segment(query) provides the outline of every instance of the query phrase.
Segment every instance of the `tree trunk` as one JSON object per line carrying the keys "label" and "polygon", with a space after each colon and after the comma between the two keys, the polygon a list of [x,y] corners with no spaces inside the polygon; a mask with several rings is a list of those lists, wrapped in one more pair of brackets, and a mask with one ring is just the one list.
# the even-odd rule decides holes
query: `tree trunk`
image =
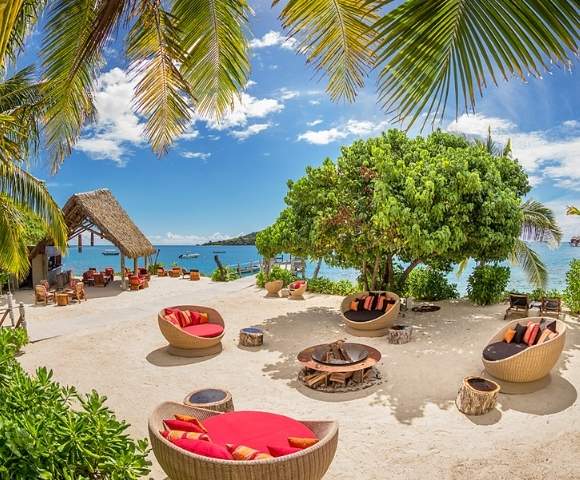
{"label": "tree trunk", "polygon": [[319,272],[321,267],[322,259],[323,258],[319,258],[313,273],[313,277],[311,278],[315,279],[318,278]]}
{"label": "tree trunk", "polygon": [[377,279],[379,271],[380,263],[380,256],[377,254],[375,258],[375,261],[372,276],[371,282],[371,286],[372,290],[376,290],[377,288]]}
{"label": "tree trunk", "polygon": [[403,286],[412,270],[422,261],[418,260],[413,260],[409,266],[404,270],[401,280],[401,287]]}
{"label": "tree trunk", "polygon": [[219,260],[219,255],[214,255],[214,260],[221,274],[222,274],[223,278],[225,278],[226,274],[226,272],[222,264],[220,258]]}
{"label": "tree trunk", "polygon": [[393,263],[393,259],[392,255],[388,255],[387,258],[386,274],[387,278],[386,284],[387,288],[390,292],[394,290],[394,280]]}
{"label": "tree trunk", "polygon": [[370,290],[369,289],[369,286],[367,274],[367,267],[366,260],[363,260],[362,271],[363,283],[366,291]]}

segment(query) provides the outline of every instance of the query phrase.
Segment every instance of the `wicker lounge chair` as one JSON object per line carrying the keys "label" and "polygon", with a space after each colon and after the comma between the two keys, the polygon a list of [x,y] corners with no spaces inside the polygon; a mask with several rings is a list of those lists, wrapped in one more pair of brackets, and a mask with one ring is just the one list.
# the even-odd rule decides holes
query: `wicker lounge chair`
{"label": "wicker lounge chair", "polygon": [[51,302],[54,303],[55,301],[55,293],[48,290],[45,285],[35,285],[35,304],[42,303],[46,305]]}
{"label": "wicker lounge chair", "polygon": [[356,294],[345,297],[341,304],[341,311],[348,330],[352,335],[370,337],[386,335],[389,329],[395,322],[398,316],[400,309],[400,297],[392,292],[375,292],[378,293],[384,293],[387,298],[395,301],[385,312],[375,311],[377,310],[354,312],[350,310],[351,302],[356,299],[360,299],[369,295],[369,291]]}
{"label": "wicker lounge chair", "polygon": [[540,315],[556,315],[557,318],[559,318],[561,313],[561,308],[562,302],[560,298],[549,298],[543,297],[541,302],[540,309]]}
{"label": "wicker lounge chair", "polygon": [[510,304],[504,316],[504,321],[512,312],[522,313],[526,318],[528,315],[530,302],[529,301],[528,295],[514,294],[509,294],[509,302]]}
{"label": "wicker lounge chair", "polygon": [[[168,353],[178,356],[191,357],[199,357],[211,355],[221,352],[222,348],[221,341],[226,331],[224,330],[216,336],[208,337],[197,336],[184,330],[165,319],[165,308],[158,315],[158,322],[161,332],[168,342]],[[192,310],[208,314],[208,323],[225,327],[223,319],[217,311],[209,307],[188,305],[170,307],[182,310]]]}
{"label": "wicker lounge chair", "polygon": [[[487,372],[494,377],[509,382],[520,383],[536,381],[548,375],[557,362],[562,352],[566,337],[566,326],[563,322],[551,318],[546,320],[556,321],[556,328],[558,335],[552,339],[537,345],[530,346],[505,359],[491,361],[482,357],[482,361]],[[512,321],[506,325],[489,340],[488,345],[502,341],[507,330],[514,327],[519,323],[526,325],[528,321],[541,322],[542,317],[531,317]]]}
{"label": "wicker lounge chair", "polygon": [[268,293],[267,294],[268,297],[279,297],[279,293],[280,291],[283,287],[283,281],[281,280],[272,280],[274,281],[266,282],[265,285],[265,289],[266,289]]}
{"label": "wicker lounge chair", "polygon": [[157,407],[150,417],[148,425],[152,449],[159,463],[167,475],[173,480],[321,480],[333,461],[338,441],[338,424],[333,421],[301,421],[320,438],[317,444],[299,452],[281,457],[264,460],[242,461],[214,459],[194,454],[179,448],[164,438],[159,432],[163,428],[163,419],[170,418],[175,414],[186,414],[194,416],[202,421],[214,415],[222,415],[222,413],[166,401]]}
{"label": "wicker lounge chair", "polygon": [[300,286],[295,288],[292,283],[289,286],[289,298],[295,300],[304,300],[303,294],[306,292],[307,288],[307,282],[305,281],[299,281],[302,282]]}
{"label": "wicker lounge chair", "polygon": [[159,277],[163,277],[168,276],[168,272],[162,267],[158,267],[157,270],[157,274]]}

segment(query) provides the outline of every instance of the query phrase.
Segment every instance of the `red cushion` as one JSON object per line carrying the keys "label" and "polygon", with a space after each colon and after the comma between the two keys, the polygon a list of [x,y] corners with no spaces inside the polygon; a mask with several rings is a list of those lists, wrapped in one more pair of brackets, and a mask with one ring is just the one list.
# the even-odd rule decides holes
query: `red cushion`
{"label": "red cushion", "polygon": [[316,438],[315,434],[303,424],[291,418],[281,415],[265,412],[243,411],[238,411],[210,417],[204,420],[204,425],[213,441],[219,445],[232,444],[241,444],[266,453],[269,445],[288,445],[288,437],[297,437]]}
{"label": "red cushion", "polygon": [[194,423],[181,420],[173,419],[165,419],[163,421],[165,425],[168,430],[178,430],[188,432],[194,432],[203,433],[202,429]]}
{"label": "red cushion", "polygon": [[215,324],[208,323],[204,324],[193,325],[182,328],[182,330],[191,335],[206,338],[213,338],[218,336],[223,333],[224,329],[221,325]]}
{"label": "red cushion", "polygon": [[268,450],[270,454],[274,457],[279,457],[302,451],[302,449],[285,445],[283,446],[268,446]]}
{"label": "red cushion", "polygon": [[225,447],[212,442],[189,439],[177,439],[172,442],[179,447],[196,454],[207,457],[228,460],[233,460],[233,457]]}
{"label": "red cushion", "polygon": [[192,321],[191,324],[193,325],[197,325],[201,323],[201,316],[199,312],[195,311],[190,311],[188,312]]}

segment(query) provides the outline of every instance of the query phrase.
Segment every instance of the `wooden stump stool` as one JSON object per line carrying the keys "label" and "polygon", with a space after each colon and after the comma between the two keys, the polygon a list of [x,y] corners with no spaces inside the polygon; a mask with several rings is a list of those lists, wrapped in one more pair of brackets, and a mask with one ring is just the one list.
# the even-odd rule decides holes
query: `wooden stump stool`
{"label": "wooden stump stool", "polygon": [[409,325],[393,325],[388,331],[387,336],[389,343],[394,344],[403,344],[407,343],[411,340],[413,329],[413,327]]}
{"label": "wooden stump stool", "polygon": [[190,280],[193,281],[199,281],[200,279],[200,274],[199,270],[191,270],[190,273]]}
{"label": "wooden stump stool", "polygon": [[467,415],[482,415],[488,412],[494,408],[496,404],[498,394],[500,390],[500,386],[496,383],[490,380],[480,377],[466,377],[463,381],[462,385],[459,390],[456,400],[456,406],[461,412]]}
{"label": "wooden stump stool", "polygon": [[231,394],[226,390],[214,388],[208,388],[193,391],[186,396],[183,402],[184,404],[220,412],[229,412],[234,411],[234,406]]}
{"label": "wooden stump stool", "polygon": [[240,330],[239,339],[239,345],[249,347],[255,347],[263,345],[263,332],[261,329],[254,327],[248,327]]}
{"label": "wooden stump stool", "polygon": [[69,297],[68,293],[56,293],[55,298],[56,296],[56,302],[58,306],[65,306],[69,305]]}

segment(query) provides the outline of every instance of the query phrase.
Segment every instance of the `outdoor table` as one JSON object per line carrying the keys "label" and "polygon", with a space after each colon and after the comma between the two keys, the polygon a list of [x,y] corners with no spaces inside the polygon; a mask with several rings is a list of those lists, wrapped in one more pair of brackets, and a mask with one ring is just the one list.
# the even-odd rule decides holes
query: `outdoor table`
{"label": "outdoor table", "polygon": [[231,394],[226,390],[215,388],[207,388],[193,391],[186,396],[183,403],[192,406],[220,412],[229,412],[234,410],[234,406]]}

